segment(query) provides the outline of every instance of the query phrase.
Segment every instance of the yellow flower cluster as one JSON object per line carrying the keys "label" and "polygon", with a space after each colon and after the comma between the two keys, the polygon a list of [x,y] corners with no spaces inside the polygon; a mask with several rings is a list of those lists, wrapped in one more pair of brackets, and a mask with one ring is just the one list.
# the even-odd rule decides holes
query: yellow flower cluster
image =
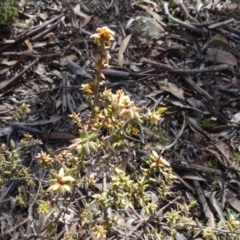
{"label": "yellow flower cluster", "polygon": [[152,168],[156,167],[160,167],[164,166],[168,167],[170,166],[168,162],[161,156],[158,154],[157,153],[157,152],[153,150],[152,153],[152,155],[150,155],[150,158],[152,162],[150,166]]}
{"label": "yellow flower cluster", "polygon": [[107,27],[101,27],[103,28],[98,28],[96,29],[96,33],[90,36],[90,38],[94,39],[94,41],[99,47],[99,51],[96,57],[96,61],[91,65],[96,69],[96,73],[95,80],[100,83],[100,79],[105,79],[105,77],[103,73],[102,74],[102,69],[105,69],[109,67],[109,61],[111,58],[111,57],[107,51],[107,49],[111,46],[111,42],[112,40],[113,42],[115,33],[112,31]]}
{"label": "yellow flower cluster", "polygon": [[135,106],[134,101],[131,101],[129,97],[130,96],[125,95],[123,91],[124,90],[118,90],[115,95],[110,91],[112,90],[105,90],[103,93],[103,97],[104,97],[109,101],[111,102],[111,106],[113,110],[113,112],[115,116],[116,117],[120,116],[121,117],[125,120],[128,121],[134,119],[140,120],[139,111],[139,109]]}
{"label": "yellow flower cluster", "polygon": [[58,197],[59,196],[61,192],[63,194],[66,192],[71,192],[71,189],[73,184],[76,180],[71,176],[68,174],[70,174],[70,170],[66,170],[64,173],[64,168],[66,169],[66,167],[63,167],[59,170],[59,173],[57,174],[53,172],[52,173],[52,174],[54,178],[50,180],[49,179],[50,187],[46,190],[49,191],[55,191]]}
{"label": "yellow flower cluster", "polygon": [[90,36],[90,38],[93,38],[95,43],[99,46],[101,47],[102,46],[106,47],[105,44],[110,45],[112,40],[114,40],[114,35],[116,34],[107,27],[101,27],[103,28],[98,28],[96,29],[96,33]]}
{"label": "yellow flower cluster", "polygon": [[148,119],[149,120],[151,124],[157,125],[160,120],[160,115],[154,111],[152,112],[148,109],[147,115]]}

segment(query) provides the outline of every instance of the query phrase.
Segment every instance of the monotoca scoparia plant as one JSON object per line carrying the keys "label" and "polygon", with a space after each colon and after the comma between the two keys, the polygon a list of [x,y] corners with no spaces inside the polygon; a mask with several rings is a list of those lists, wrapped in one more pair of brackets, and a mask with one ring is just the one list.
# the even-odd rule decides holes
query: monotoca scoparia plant
{"label": "monotoca scoparia plant", "polygon": [[[29,134],[24,135],[17,148],[11,139],[9,148],[4,144],[0,146],[0,187],[8,186],[14,174],[14,179],[19,185],[16,190],[17,196],[12,199],[17,207],[20,206],[29,207],[31,216],[43,218],[40,236],[50,240],[59,236],[59,222],[65,222],[63,240],[90,238],[103,240],[109,238],[114,239],[119,234],[127,239],[134,231],[142,234],[141,239],[176,239],[176,234],[182,231],[186,232],[191,236],[197,236],[201,234],[202,238],[207,240],[218,239],[228,239],[239,240],[240,230],[239,216],[233,212],[227,213],[224,219],[219,222],[215,228],[206,227],[196,218],[195,209],[197,202],[193,201],[188,203],[175,204],[179,198],[172,198],[175,193],[171,191],[172,183],[175,179],[169,164],[159,152],[152,151],[146,161],[130,173],[121,170],[113,160],[117,151],[125,148],[129,151],[129,141],[127,137],[138,133],[138,125],[148,122],[150,126],[157,125],[165,109],[161,108],[155,111],[140,109],[122,89],[114,92],[110,89],[102,89],[105,77],[101,71],[108,67],[110,59],[109,51],[114,34],[108,27],[97,28],[97,33],[91,36],[97,45],[98,49],[93,67],[95,68],[95,79],[83,85],[81,89],[88,100],[91,111],[88,117],[82,118],[78,113],[72,112],[71,117],[79,134],[71,145],[60,151],[53,151],[49,149],[47,153],[41,152],[36,155],[37,162],[32,157],[32,149],[42,144],[40,140],[34,138]],[[13,116],[17,119],[30,113],[30,106],[23,103]],[[96,168],[101,173],[110,173],[109,175],[97,180],[103,180],[103,188],[96,193]],[[79,219],[79,231],[70,220],[71,212],[75,212],[74,220]],[[35,164],[34,171],[25,164],[29,162],[29,158],[31,163]],[[33,213],[34,206],[38,206],[38,214]],[[35,224],[38,230],[39,219],[34,218]],[[46,175],[51,171],[51,179]]]}
{"label": "monotoca scoparia plant", "polygon": [[[161,197],[163,198],[169,194],[169,188],[174,178],[170,167],[167,161],[162,157],[160,153],[153,151],[148,160],[141,169],[141,173],[130,175],[116,167],[111,162],[112,155],[115,150],[127,148],[127,137],[138,133],[138,124],[142,124],[147,121],[153,125],[158,124],[162,114],[167,109],[161,108],[155,111],[146,110],[145,112],[135,105],[134,101],[121,89],[114,92],[110,89],[102,89],[104,83],[105,77],[102,71],[109,67],[109,62],[111,58],[109,51],[115,34],[107,27],[97,28],[95,35],[94,33],[91,37],[97,45],[97,52],[93,67],[95,70],[95,78],[87,83],[82,85],[81,89],[88,100],[91,110],[89,118],[82,119],[80,115],[74,112],[70,116],[79,132],[79,137],[75,139],[69,147],[58,155],[54,157],[48,154],[42,152],[38,154],[37,158],[42,166],[49,169],[60,163],[61,168],[57,170],[52,170],[52,179],[48,180],[50,185],[47,191],[55,193],[56,199],[54,204],[58,206],[58,198],[66,196],[66,193],[75,194],[76,188],[87,186],[91,188],[95,183],[94,174],[80,175],[88,166],[89,159],[95,159],[95,164],[102,167],[102,173],[108,169],[112,174],[108,187],[96,194],[92,195],[92,200],[86,204],[80,215],[81,222],[81,226],[87,229],[94,235],[96,239],[106,239],[108,234],[112,231],[114,227],[125,230],[125,218],[117,213],[116,209],[123,209],[127,211],[140,211],[143,216],[150,216],[159,206],[148,197],[147,192],[151,184],[155,184],[154,175],[159,173],[162,177],[162,183],[158,190]],[[39,204],[39,213],[46,213],[52,208],[42,200]],[[54,226],[51,222],[49,233],[51,236]],[[109,214],[113,209],[115,214]]]}

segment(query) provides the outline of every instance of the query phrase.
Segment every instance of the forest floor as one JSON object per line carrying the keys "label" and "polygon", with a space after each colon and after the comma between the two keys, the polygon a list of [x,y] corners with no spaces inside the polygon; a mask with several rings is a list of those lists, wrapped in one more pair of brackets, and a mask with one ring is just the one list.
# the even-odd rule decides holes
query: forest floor
{"label": "forest floor", "polygon": [[[87,0],[77,1],[67,0],[57,1],[33,0],[19,13],[19,17],[14,22],[0,29],[0,140],[1,146],[0,173],[0,239],[143,239],[240,239],[240,132],[240,73],[239,69],[240,51],[240,4],[236,1],[196,1],[127,0],[91,1]],[[121,88],[140,109],[166,109],[159,124],[155,126],[143,123],[137,125],[139,132],[133,136],[127,136],[122,147],[107,152],[108,161],[104,163],[102,158],[106,153],[102,151],[86,160],[81,174],[83,178],[94,176],[93,185],[82,184],[76,185],[72,193],[56,200],[54,193],[45,194],[51,170],[41,166],[36,157],[40,152],[45,152],[55,157],[64,151],[79,136],[70,114],[76,113],[85,119],[90,115],[88,100],[80,89],[82,84],[86,84],[95,75],[92,66],[96,52],[96,46],[90,36],[95,33],[96,28],[108,26],[116,35],[109,52],[111,56],[110,67],[104,72],[106,79],[100,90],[107,88],[115,92]],[[160,196],[163,189],[163,177],[161,172],[153,174],[154,182],[147,187],[145,193],[149,200],[157,208],[147,213],[138,204],[126,209],[117,208],[113,203],[107,210],[108,222],[102,218],[100,213],[95,210],[93,219],[83,220],[83,211],[92,203],[94,194],[99,194],[111,184],[114,168],[119,167],[132,181],[138,181],[148,156],[153,150],[162,155],[170,165],[175,179],[168,187],[167,194]],[[39,207],[43,201],[51,203],[51,211],[47,214],[39,214]],[[100,210],[96,203],[91,207]]]}

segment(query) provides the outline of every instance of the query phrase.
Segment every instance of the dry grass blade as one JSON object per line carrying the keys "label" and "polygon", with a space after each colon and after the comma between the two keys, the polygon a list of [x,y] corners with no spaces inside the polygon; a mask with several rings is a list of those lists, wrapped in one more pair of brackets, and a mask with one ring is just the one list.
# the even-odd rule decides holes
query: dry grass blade
{"label": "dry grass blade", "polygon": [[123,40],[119,49],[118,56],[118,63],[121,68],[123,67],[123,65],[124,55],[123,55],[128,45],[132,35],[131,34],[127,36],[123,39]]}

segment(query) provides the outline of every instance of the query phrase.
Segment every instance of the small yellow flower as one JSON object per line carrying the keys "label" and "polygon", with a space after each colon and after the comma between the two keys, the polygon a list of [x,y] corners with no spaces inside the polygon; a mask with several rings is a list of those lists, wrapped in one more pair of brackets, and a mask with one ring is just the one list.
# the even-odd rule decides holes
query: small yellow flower
{"label": "small yellow flower", "polygon": [[111,101],[112,97],[112,93],[111,89],[105,89],[103,93],[102,92],[103,97],[109,101]]}
{"label": "small yellow flower", "polygon": [[105,44],[110,45],[110,41],[113,41],[114,39],[114,35],[116,34],[107,27],[101,27],[103,28],[98,28],[97,27],[96,32],[98,32],[90,36],[90,38],[93,38],[95,43],[99,46],[105,46]]}
{"label": "small yellow flower", "polygon": [[95,194],[94,193],[93,198],[98,202],[104,203],[107,199],[107,192],[105,191],[99,194]]}
{"label": "small yellow flower", "polygon": [[41,214],[48,214],[51,210],[51,208],[47,201],[40,200],[39,202],[38,213]]}
{"label": "small yellow flower", "polygon": [[151,167],[164,166],[170,167],[168,166],[170,166],[168,162],[163,158],[161,157],[163,156],[159,156],[156,151],[153,150],[152,153],[152,155],[150,155],[150,158],[152,161]]}
{"label": "small yellow flower", "polygon": [[[74,112],[70,115],[68,116],[77,121],[81,121],[81,118],[78,113]],[[87,85],[86,83],[85,85]],[[84,85],[84,84],[83,83],[83,85]],[[83,87],[83,86],[82,85],[82,87]]]}
{"label": "small yellow flower", "polygon": [[93,174],[88,175],[90,176],[86,176],[86,183],[89,185],[94,185],[95,183],[95,179]]}
{"label": "small yellow flower", "polygon": [[203,238],[204,236],[205,240],[209,240],[213,239],[215,234],[214,230],[211,229],[211,228],[207,228],[203,230]]}
{"label": "small yellow flower", "polygon": [[[138,119],[140,118],[138,111],[138,108],[135,106],[133,101],[129,101],[129,98],[125,98],[122,103],[120,103],[119,107],[120,109],[119,116],[121,116],[125,119],[127,120]],[[127,95],[126,97],[128,97]]]}
{"label": "small yellow flower", "polygon": [[121,116],[126,120],[130,120],[134,118],[137,119],[141,118],[140,117],[138,113],[138,109],[134,104],[134,102],[130,100],[129,96],[126,96],[122,90],[120,90],[116,92],[118,93],[112,95],[112,107],[114,110],[115,114]]}
{"label": "small yellow flower", "polygon": [[51,186],[46,190],[49,191],[56,191],[57,195],[61,194],[59,193],[71,192],[71,189],[73,182],[77,181],[71,176],[65,176],[64,169],[65,168],[61,168],[58,174],[54,174],[53,172],[53,177],[54,175],[55,179],[51,179],[49,182]]}
{"label": "small yellow flower", "polygon": [[93,94],[95,90],[96,85],[94,81],[92,81],[86,84],[82,84],[81,86],[81,90],[82,90],[87,94]]}
{"label": "small yellow flower", "polygon": [[127,120],[137,119],[140,117],[138,113],[136,108],[129,106],[124,106],[121,111],[120,110],[119,116],[122,116],[125,120],[129,121]]}
{"label": "small yellow flower", "polygon": [[72,158],[73,154],[72,156],[72,153],[68,152],[70,151],[64,150],[60,152],[57,157],[59,160],[66,160],[70,158]]}
{"label": "small yellow flower", "polygon": [[157,125],[160,119],[159,113],[158,115],[155,111],[151,112],[148,108],[147,116],[151,124]]}
{"label": "small yellow flower", "polygon": [[118,109],[123,102],[125,102],[126,105],[129,101],[130,103],[130,99],[129,96],[125,96],[124,92],[122,91],[124,90],[119,90],[115,93],[117,94],[112,94],[112,105],[114,109]]}
{"label": "small yellow flower", "polygon": [[229,222],[234,229],[237,229],[235,228],[239,227],[240,223],[240,221],[235,219],[235,217],[231,214],[229,218]]}
{"label": "small yellow flower", "polygon": [[18,109],[18,113],[21,115],[25,115],[29,113],[30,113],[31,109],[30,111],[30,105],[25,103],[23,103]]}
{"label": "small yellow flower", "polygon": [[38,155],[36,155],[37,160],[41,163],[39,164],[47,165],[51,164],[53,160],[50,156],[45,153],[46,152],[41,151]]}
{"label": "small yellow flower", "polygon": [[102,225],[95,225],[92,229],[93,233],[96,235],[96,239],[98,239],[102,240],[106,239],[107,235],[106,237],[107,233],[107,230],[105,229],[104,228]]}

